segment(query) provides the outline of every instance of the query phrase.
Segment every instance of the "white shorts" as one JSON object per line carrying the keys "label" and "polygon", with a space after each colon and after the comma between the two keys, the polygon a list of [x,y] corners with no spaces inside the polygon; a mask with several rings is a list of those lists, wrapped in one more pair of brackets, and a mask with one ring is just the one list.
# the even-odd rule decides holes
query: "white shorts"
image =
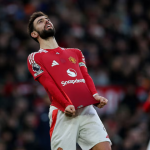
{"label": "white shorts", "polygon": [[53,106],[50,106],[49,118],[50,120],[50,129],[51,145],[51,149],[54,150],[76,150],[76,143],[78,143],[80,147],[84,150],[88,150],[90,149],[97,144],[101,142],[107,141],[111,142],[107,133],[96,111],[93,107],[92,105],[76,110],[76,115],[72,117],[67,117],[64,113]]}
{"label": "white shorts", "polygon": [[147,150],[150,150],[150,140],[148,144]]}

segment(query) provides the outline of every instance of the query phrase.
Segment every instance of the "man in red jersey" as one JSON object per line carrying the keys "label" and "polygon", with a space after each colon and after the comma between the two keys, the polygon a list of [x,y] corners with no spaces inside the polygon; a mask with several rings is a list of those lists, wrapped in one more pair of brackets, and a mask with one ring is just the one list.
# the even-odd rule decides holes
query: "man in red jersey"
{"label": "man in red jersey", "polygon": [[90,91],[91,95],[98,101],[100,102],[98,106],[100,108],[107,104],[108,100],[103,97],[99,96],[97,92],[93,82],[87,71],[85,63],[84,57],[81,51],[75,48],[67,48],[69,49],[59,47],[54,37],[55,33],[55,30],[53,25],[49,19],[48,16],[41,12],[36,12],[31,15],[28,26],[28,30],[30,35],[34,40],[38,42],[40,46],[40,50],[29,55],[27,60],[28,64],[28,68],[34,79],[42,84],[46,90],[48,94],[51,99],[51,104],[49,113],[50,125],[51,149],[54,150],[62,149],[63,150],[76,150],[76,142],[80,145],[82,149],[86,150],[90,149],[95,150],[111,150],[111,142],[107,133],[100,119],[92,105],[81,108],[75,110],[75,108],[71,101],[74,97],[78,99],[80,95],[85,94]]}

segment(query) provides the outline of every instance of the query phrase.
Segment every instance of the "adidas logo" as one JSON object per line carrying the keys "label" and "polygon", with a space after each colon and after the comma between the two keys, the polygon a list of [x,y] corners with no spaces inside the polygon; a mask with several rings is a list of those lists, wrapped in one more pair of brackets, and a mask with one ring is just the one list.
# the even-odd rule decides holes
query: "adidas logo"
{"label": "adidas logo", "polygon": [[56,54],[59,54],[57,51]]}
{"label": "adidas logo", "polygon": [[52,65],[52,67],[56,65],[59,65],[59,63],[54,60],[52,63],[51,67]]}

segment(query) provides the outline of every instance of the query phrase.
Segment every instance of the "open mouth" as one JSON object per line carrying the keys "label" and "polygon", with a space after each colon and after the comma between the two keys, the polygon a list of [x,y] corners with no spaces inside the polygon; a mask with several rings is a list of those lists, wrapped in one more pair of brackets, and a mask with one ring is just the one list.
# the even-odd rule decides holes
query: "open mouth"
{"label": "open mouth", "polygon": [[45,29],[53,29],[52,25],[50,24],[46,24],[45,27]]}

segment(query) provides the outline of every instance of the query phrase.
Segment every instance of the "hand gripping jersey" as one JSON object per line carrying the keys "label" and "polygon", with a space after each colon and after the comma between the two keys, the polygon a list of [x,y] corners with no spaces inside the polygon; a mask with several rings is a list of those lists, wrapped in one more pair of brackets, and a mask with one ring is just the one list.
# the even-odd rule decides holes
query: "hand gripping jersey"
{"label": "hand gripping jersey", "polygon": [[[34,78],[36,80],[40,82],[45,88],[48,94],[51,99],[51,105],[52,105],[63,111],[69,105],[70,105],[74,104],[76,109],[85,106],[83,105],[82,105],[81,101],[86,101],[93,98],[94,99],[92,95],[96,94],[97,92],[96,90],[93,82],[87,71],[84,57],[81,51],[77,49],[68,49],[57,47],[59,48],[53,49],[41,49],[37,52],[31,53],[28,57],[28,67],[30,72]],[[96,102],[93,103],[97,103],[97,100],[92,100]]]}

